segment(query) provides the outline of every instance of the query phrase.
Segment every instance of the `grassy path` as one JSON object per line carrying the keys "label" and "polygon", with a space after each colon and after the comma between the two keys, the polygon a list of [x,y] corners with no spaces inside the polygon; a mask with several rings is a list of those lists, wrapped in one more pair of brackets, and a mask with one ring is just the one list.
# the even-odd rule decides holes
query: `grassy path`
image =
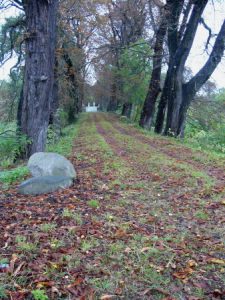
{"label": "grassy path", "polygon": [[[225,299],[225,209],[224,172],[225,160],[220,160],[201,152],[192,150],[170,139],[147,135],[130,125],[120,122],[116,116],[104,114],[87,114],[80,122],[78,133],[74,145],[74,153],[71,158],[78,172],[78,180],[71,189],[36,197],[18,195],[14,189],[0,195],[0,284],[0,299],[127,299],[159,299],[170,300]],[[35,298],[35,293],[42,293],[43,298]]]}

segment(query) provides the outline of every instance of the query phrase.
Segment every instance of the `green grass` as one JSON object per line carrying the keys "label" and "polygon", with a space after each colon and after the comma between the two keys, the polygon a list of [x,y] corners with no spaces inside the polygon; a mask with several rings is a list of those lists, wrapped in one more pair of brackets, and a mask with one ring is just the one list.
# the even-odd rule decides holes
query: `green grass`
{"label": "green grass", "polygon": [[1,286],[1,283],[0,286],[0,299],[7,299],[8,298],[6,292],[6,290],[4,286]]}
{"label": "green grass", "polygon": [[87,204],[92,208],[97,208],[101,205],[100,204],[98,200],[93,200],[95,199],[88,201]]}
{"label": "green grass", "polygon": [[28,253],[27,254],[31,253],[31,254],[36,252],[38,249],[37,245],[36,243],[32,243],[27,241],[26,237],[22,236],[18,236],[20,235],[16,236],[16,240],[17,246],[18,251],[20,251],[24,253]]}
{"label": "green grass", "polygon": [[85,116],[81,115],[80,116],[77,122],[77,123],[69,125],[62,130],[62,135],[57,143],[51,144],[47,146],[47,152],[55,152],[64,156],[68,156],[71,155],[74,144],[74,140],[78,132],[79,127],[81,122],[84,117]]}
{"label": "green grass", "polygon": [[56,230],[57,225],[54,223],[44,223],[46,224],[41,224],[40,226],[40,230],[44,232],[50,232],[54,230],[55,228]]}
{"label": "green grass", "polygon": [[49,299],[44,290],[36,289],[37,290],[33,290],[32,293],[33,296],[35,300],[47,300]]}

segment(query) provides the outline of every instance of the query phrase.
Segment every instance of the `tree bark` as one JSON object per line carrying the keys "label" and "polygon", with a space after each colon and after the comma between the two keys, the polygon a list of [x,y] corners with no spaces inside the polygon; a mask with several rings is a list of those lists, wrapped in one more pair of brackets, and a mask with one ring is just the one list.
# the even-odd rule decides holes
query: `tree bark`
{"label": "tree bark", "polygon": [[183,99],[179,114],[179,122],[178,126],[177,135],[182,134],[182,129],[184,126],[185,121],[187,112],[190,105],[196,94],[203,85],[210,77],[220,62],[223,56],[225,49],[225,20],[222,25],[219,33],[216,39],[214,46],[210,55],[206,63],[194,77],[188,82],[182,86],[182,91]]}
{"label": "tree bark", "polygon": [[19,107],[18,118],[18,124],[21,132],[27,135],[31,142],[28,146],[27,153],[28,156],[39,151],[44,151],[47,137],[47,131],[51,109],[51,106],[54,100],[53,98],[54,71],[55,55],[56,33],[56,17],[58,1],[36,0],[24,0],[23,3],[26,19],[26,27],[27,31],[25,36],[26,40],[26,47],[25,70],[23,91]]}
{"label": "tree bark", "polygon": [[127,116],[125,117],[129,118],[131,117],[132,109],[133,106],[132,103],[127,102],[123,104],[122,115],[123,116]]}
{"label": "tree bark", "polygon": [[167,6],[165,6],[161,14],[161,22],[156,34],[156,39],[154,47],[153,66],[153,70],[151,76],[151,78],[147,95],[145,99],[141,115],[139,123],[140,126],[147,129],[151,128],[152,122],[154,116],[155,108],[155,104],[161,90],[160,83],[161,77],[162,61],[163,51],[163,47],[164,39],[166,34],[168,21],[167,16],[168,12],[167,10]]}
{"label": "tree bark", "polygon": [[185,63],[190,52],[194,39],[201,16],[206,5],[209,0],[203,0],[195,2],[191,15],[187,24],[186,29],[183,36],[184,37],[180,36],[181,40],[177,40],[176,37],[180,35],[176,28],[173,29],[173,24],[169,24],[170,29],[168,35],[168,39],[170,52],[169,67],[167,73],[166,79],[161,98],[157,117],[155,130],[157,133],[161,133],[163,126],[164,122],[165,108],[167,105],[167,114],[166,125],[164,133],[167,135],[171,135],[176,136],[180,134],[179,127],[180,111],[183,101],[183,92],[182,88],[183,84],[183,76]]}
{"label": "tree bark", "polygon": [[71,100],[68,106],[68,119],[69,123],[73,123],[76,119],[78,114],[82,109],[82,104],[80,100],[79,84],[78,77],[77,79],[78,74],[76,72],[75,68],[68,52],[68,51],[65,46],[63,46],[63,50],[64,52],[63,57],[66,63],[67,67],[66,75],[67,81],[68,79],[71,85],[70,94],[70,96]]}
{"label": "tree bark", "polygon": [[116,83],[114,78],[113,77],[113,81],[111,85],[111,92],[110,99],[107,109],[108,112],[114,112],[116,111],[118,107],[117,92],[117,83]]}

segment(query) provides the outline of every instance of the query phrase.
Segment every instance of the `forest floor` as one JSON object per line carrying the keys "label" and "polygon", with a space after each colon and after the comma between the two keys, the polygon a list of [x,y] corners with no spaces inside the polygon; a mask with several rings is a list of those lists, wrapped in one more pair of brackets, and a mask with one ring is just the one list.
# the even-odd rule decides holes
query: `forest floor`
{"label": "forest floor", "polygon": [[141,299],[188,300],[225,299],[225,160],[187,147],[170,138],[158,137],[145,133],[131,125],[121,122],[117,116],[102,113],[82,115],[74,145],[74,151],[70,158],[77,170],[78,178],[72,187],[49,195],[35,196],[24,196],[17,194],[15,187],[0,195],[0,299],[35,299],[39,300],[54,299]]}

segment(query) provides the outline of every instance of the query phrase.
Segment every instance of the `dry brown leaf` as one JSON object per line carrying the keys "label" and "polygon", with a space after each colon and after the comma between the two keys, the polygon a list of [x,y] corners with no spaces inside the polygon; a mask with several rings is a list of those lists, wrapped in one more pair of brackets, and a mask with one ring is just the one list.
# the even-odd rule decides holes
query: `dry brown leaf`
{"label": "dry brown leaf", "polygon": [[75,282],[67,286],[67,288],[71,288],[79,285],[82,283],[83,283],[84,279],[82,278],[78,278]]}
{"label": "dry brown leaf", "polygon": [[10,262],[9,268],[8,269],[10,273],[13,273],[14,271],[15,263],[18,258],[19,257],[15,254],[12,254],[12,258]]}
{"label": "dry brown leaf", "polygon": [[128,236],[130,236],[126,233],[127,232],[122,229],[118,229],[115,234],[114,237],[117,238],[123,238]]}
{"label": "dry brown leaf", "polygon": [[147,218],[147,222],[152,223],[154,223],[156,221],[156,217],[154,216],[150,216]]}
{"label": "dry brown leaf", "polygon": [[122,288],[118,288],[115,290],[115,294],[118,295],[122,295],[123,291]]}
{"label": "dry brown leaf", "polygon": [[50,287],[54,286],[55,283],[52,281],[41,281],[37,283],[36,286],[37,288]]}
{"label": "dry brown leaf", "polygon": [[152,248],[150,247],[145,247],[141,249],[140,252],[142,253],[147,251]]}
{"label": "dry brown leaf", "polygon": [[188,267],[186,268],[180,270],[180,271],[173,273],[173,276],[177,278],[182,280],[186,280],[194,271],[192,268]]}
{"label": "dry brown leaf", "polygon": [[124,253],[128,254],[133,251],[131,249],[131,248],[127,247],[124,251]]}
{"label": "dry brown leaf", "polygon": [[188,267],[192,268],[197,266],[198,265],[196,261],[192,260],[189,260],[187,263]]}
{"label": "dry brown leaf", "polygon": [[25,262],[22,262],[17,268],[14,272],[13,275],[16,276],[18,276],[16,275],[20,272],[21,268],[25,265]]}
{"label": "dry brown leaf", "polygon": [[100,297],[100,300],[108,300],[112,299],[116,297],[115,295],[104,295]]}
{"label": "dry brown leaf", "polygon": [[151,263],[150,266],[158,272],[160,272],[164,271],[165,268],[162,266],[158,266]]}
{"label": "dry brown leaf", "polygon": [[223,259],[211,258],[207,261],[210,263],[216,264],[225,265],[225,260]]}

